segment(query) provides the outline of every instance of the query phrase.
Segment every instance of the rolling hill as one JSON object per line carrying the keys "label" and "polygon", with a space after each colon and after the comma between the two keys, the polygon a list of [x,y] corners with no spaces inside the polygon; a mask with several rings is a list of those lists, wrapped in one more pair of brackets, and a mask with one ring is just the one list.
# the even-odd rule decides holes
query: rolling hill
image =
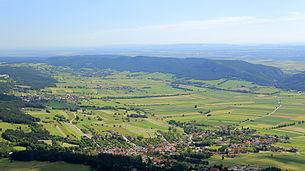
{"label": "rolling hill", "polygon": [[[141,56],[133,57],[118,55],[84,55],[82,56],[60,56],[45,58],[47,57],[25,58],[16,57],[6,58],[0,58],[0,61],[5,62],[10,64],[15,63],[45,63],[56,66],[65,66],[77,69],[83,68],[102,69],[112,69],[120,71],[143,72],[158,72],[175,74],[178,77],[184,77],[189,79],[210,80],[215,80],[224,78],[227,79],[234,79],[248,81],[262,85],[274,86],[278,88],[302,91],[305,90],[305,72],[292,75],[287,75],[280,68],[259,64],[255,64],[239,60],[217,60],[201,58],[177,58]],[[23,68],[17,73],[23,73],[23,77],[31,75],[31,78],[38,78],[31,80],[48,80],[46,83],[51,81],[45,78],[41,79],[41,74],[38,74],[32,77],[32,71],[27,68]],[[10,70],[13,77],[18,77],[17,81],[23,82],[24,81],[21,76],[15,75],[16,68],[12,70],[7,68],[7,66],[0,66],[0,73],[6,73]],[[37,86],[43,87],[40,82]]]}
{"label": "rolling hill", "polygon": [[57,66],[68,66],[74,68],[87,68],[104,69],[109,68],[121,71],[126,70],[134,72],[161,72],[174,74],[179,77],[184,77],[194,79],[211,80],[223,78],[234,79],[239,79],[249,81],[260,84],[265,84],[269,85],[278,80],[285,78],[285,74],[278,68],[259,64],[254,64],[239,60],[213,60],[201,58],[170,58],[152,57],[140,56],[134,57],[110,55],[97,55],[93,56],[84,56],[54,57],[48,58],[44,61],[49,64]]}
{"label": "rolling hill", "polygon": [[278,82],[276,86],[280,88],[285,89],[292,90],[305,91],[305,72],[300,72],[302,73],[295,74],[285,79]]}

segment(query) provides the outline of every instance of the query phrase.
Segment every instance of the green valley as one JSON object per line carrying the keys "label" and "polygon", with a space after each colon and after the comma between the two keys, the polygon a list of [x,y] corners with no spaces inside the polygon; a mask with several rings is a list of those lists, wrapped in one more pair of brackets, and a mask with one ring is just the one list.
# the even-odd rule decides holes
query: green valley
{"label": "green valley", "polygon": [[198,168],[222,164],[232,168],[235,163],[261,168],[268,167],[275,167],[293,170],[302,167],[302,162],[285,163],[275,157],[269,157],[270,163],[256,162],[246,161],[238,162],[249,155],[254,155],[257,159],[266,157],[266,154],[273,156],[284,154],[295,156],[303,161],[304,151],[305,129],[304,116],[305,112],[304,105],[305,93],[297,91],[289,91],[265,85],[261,85],[239,79],[200,80],[178,77],[173,74],[157,72],[141,72],[119,71],[111,69],[73,68],[40,64],[23,63],[4,66],[29,67],[35,71],[52,78],[49,84],[42,89],[33,88],[30,84],[15,81],[14,77],[10,78],[4,78],[2,84],[10,83],[9,91],[3,92],[9,97],[21,104],[19,114],[24,117],[24,121],[5,120],[9,117],[1,114],[2,120],[0,124],[2,136],[1,143],[8,147],[2,152],[2,156],[8,156],[9,151],[17,154],[25,150],[51,150],[55,148],[60,151],[77,151],[90,156],[94,156],[100,153],[129,156],[141,156],[143,162],[153,166],[165,169],[173,168],[178,165],[183,168],[191,165]]}

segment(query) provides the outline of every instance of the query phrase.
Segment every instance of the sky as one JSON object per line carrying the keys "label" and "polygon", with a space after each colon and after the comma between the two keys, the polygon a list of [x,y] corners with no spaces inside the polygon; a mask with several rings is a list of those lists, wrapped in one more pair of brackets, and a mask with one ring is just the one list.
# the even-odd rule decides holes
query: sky
{"label": "sky", "polygon": [[0,49],[41,48],[91,47],[98,47],[108,45],[153,44],[202,43],[247,44],[274,44],[297,43],[305,43],[305,0],[299,0],[0,0]]}

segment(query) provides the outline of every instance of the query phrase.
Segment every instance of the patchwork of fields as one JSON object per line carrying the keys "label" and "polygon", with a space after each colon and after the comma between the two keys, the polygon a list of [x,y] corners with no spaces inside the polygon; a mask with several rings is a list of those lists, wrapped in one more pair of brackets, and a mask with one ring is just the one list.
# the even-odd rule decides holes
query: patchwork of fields
{"label": "patchwork of fields", "polygon": [[[139,136],[146,138],[156,137],[158,131],[167,131],[171,126],[168,121],[173,120],[187,123],[192,122],[200,123],[202,129],[211,129],[211,126],[232,125],[242,128],[247,127],[258,130],[258,134],[288,135],[292,138],[289,143],[281,143],[275,144],[282,147],[295,147],[301,152],[300,156],[295,157],[304,159],[305,126],[304,122],[305,118],[305,94],[301,92],[289,92],[270,87],[256,85],[252,83],[238,80],[227,80],[223,79],[210,81],[188,80],[179,79],[170,74],[156,73],[137,73],[112,71],[108,74],[95,76],[93,71],[79,72],[75,73],[59,71],[52,73],[58,81],[55,87],[49,87],[38,91],[16,92],[15,94],[25,98],[39,97],[47,105],[47,109],[24,108],[24,112],[41,119],[40,124],[52,134],[73,139],[79,139],[83,136],[91,137],[95,134],[107,134],[106,130],[114,131],[122,135]],[[253,158],[256,163],[266,158],[267,154],[256,154]],[[225,162],[229,163],[242,161],[247,155],[232,159],[226,159]],[[0,127],[11,128],[17,128],[16,124],[1,123]],[[279,156],[275,153],[273,158],[267,159],[274,161],[276,166],[282,160],[275,157]],[[178,133],[184,133],[182,128],[176,127]],[[23,130],[29,129],[24,125],[18,125]],[[65,143],[61,146],[73,146],[73,144]],[[288,170],[304,166],[299,166],[294,168],[287,166]],[[217,157],[212,160],[219,161]],[[269,164],[261,163],[265,166]]]}
{"label": "patchwork of fields", "polygon": [[[158,130],[167,130],[169,126],[166,121],[173,120],[184,122],[195,121],[209,125],[238,125],[258,129],[262,133],[283,134],[287,134],[293,137],[303,136],[305,133],[304,124],[300,124],[273,129],[269,129],[280,124],[297,122],[305,119],[305,109],[303,106],[305,102],[305,94],[297,92],[287,92],[283,91],[272,95],[266,95],[264,91],[268,88],[268,92],[278,92],[278,89],[255,85],[249,82],[233,80],[197,81],[207,85],[223,89],[224,90],[212,89],[208,87],[200,87],[189,84],[177,84],[175,88],[172,83],[175,78],[171,74],[153,73],[133,73],[127,72],[116,72],[112,75],[100,77],[80,76],[74,75],[70,73],[59,73],[54,76],[60,81],[56,87],[52,87],[42,90],[45,94],[61,96],[75,96],[79,98],[78,103],[84,106],[112,107],[117,109],[89,109],[74,111],[75,112],[60,110],[62,104],[51,103],[48,109],[49,113],[45,111],[28,111],[28,113],[47,122],[41,123],[53,134],[64,136],[70,135],[77,138],[83,135],[69,123],[63,123],[53,120],[51,116],[60,115],[71,121],[77,114],[78,118],[76,126],[84,130],[89,129],[102,130],[109,129],[117,131],[123,134],[136,135],[140,135],[145,137],[154,136],[154,132]],[[134,113],[146,114],[149,118],[130,118],[126,121],[126,116]],[[252,90],[247,93],[242,92],[230,91],[230,90],[241,88]],[[127,112],[126,108],[138,108],[142,109],[141,111],[129,110]],[[72,99],[71,104],[76,103]],[[277,111],[273,111],[278,107]],[[194,82],[197,80],[190,80]]]}
{"label": "patchwork of fields", "polygon": [[253,167],[268,167],[272,166],[280,168],[284,170],[295,171],[299,171],[304,169],[305,165],[305,158],[304,154],[299,155],[301,154],[281,153],[276,153],[264,152],[266,153],[250,154],[244,154],[239,156],[235,158],[227,158],[223,160],[221,160],[219,156],[213,156],[211,160],[215,162],[212,164],[216,164],[220,163],[223,164],[227,166],[242,165],[247,165]]}

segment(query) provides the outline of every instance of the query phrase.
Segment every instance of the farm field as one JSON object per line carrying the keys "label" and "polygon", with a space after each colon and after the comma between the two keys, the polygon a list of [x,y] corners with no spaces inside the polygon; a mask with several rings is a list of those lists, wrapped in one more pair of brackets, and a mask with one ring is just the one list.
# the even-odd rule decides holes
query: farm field
{"label": "farm field", "polygon": [[255,63],[266,64],[272,66],[278,67],[289,73],[294,73],[302,71],[305,71],[305,66],[304,68],[305,61],[303,60],[296,61],[290,60],[281,60],[279,61],[275,60],[272,60],[268,61],[250,61]]}
{"label": "farm field", "polygon": [[210,159],[216,163],[212,163],[215,164],[218,162],[229,166],[244,165],[248,165],[251,167],[256,167],[254,168],[261,167],[276,167],[280,168],[284,170],[295,171],[299,171],[304,169],[305,165],[305,158],[304,154],[298,155],[300,154],[286,153],[275,153],[265,152],[267,153],[249,154],[244,154],[240,155],[235,158],[226,158],[222,161],[219,156],[215,156]]}

